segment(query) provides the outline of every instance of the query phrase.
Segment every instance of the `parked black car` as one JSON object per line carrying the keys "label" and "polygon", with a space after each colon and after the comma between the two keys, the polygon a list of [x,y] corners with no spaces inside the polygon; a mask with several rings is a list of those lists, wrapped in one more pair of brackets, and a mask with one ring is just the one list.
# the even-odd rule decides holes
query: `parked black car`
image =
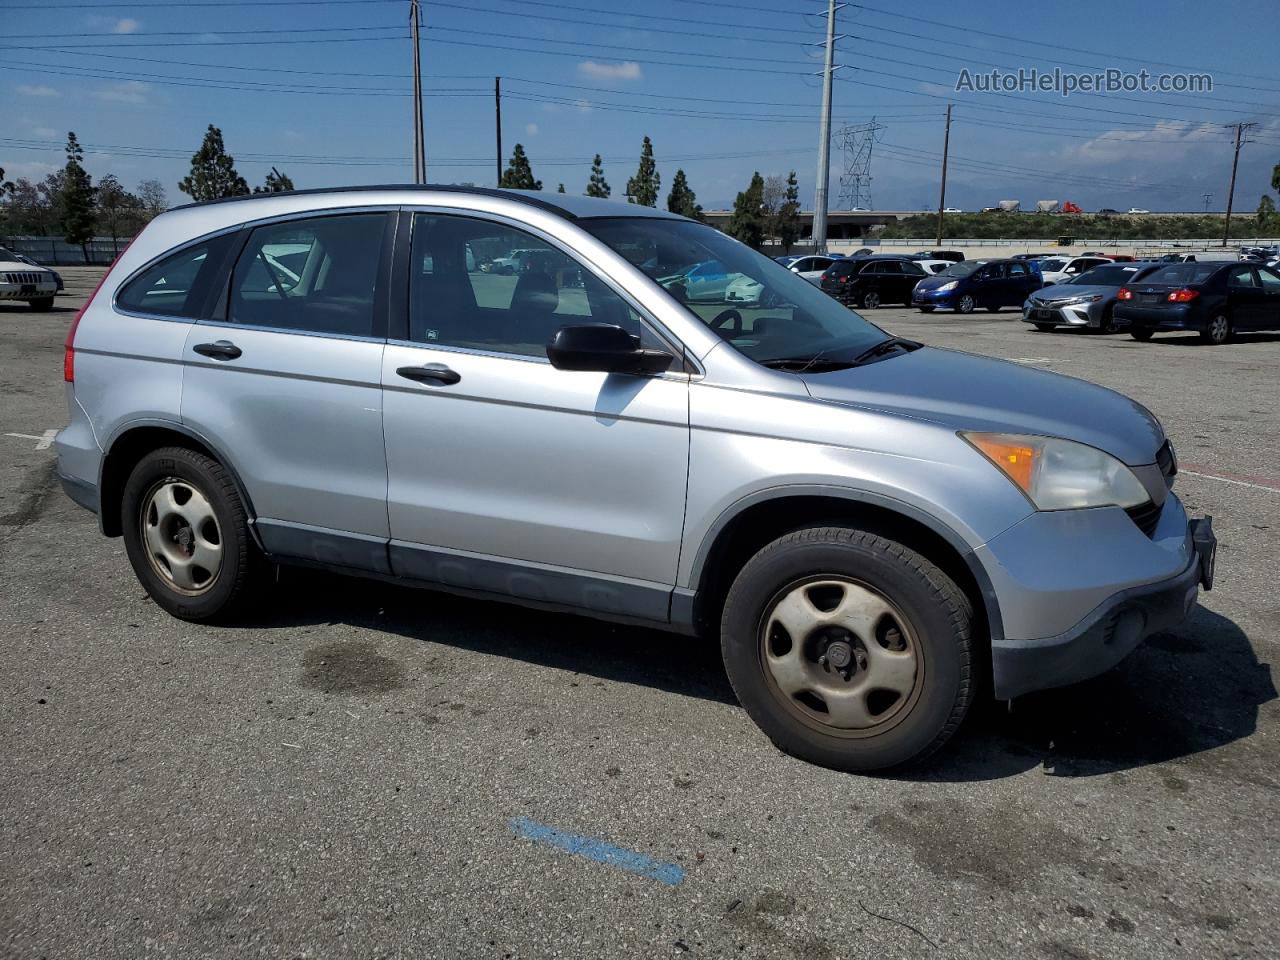
{"label": "parked black car", "polygon": [[820,285],[823,291],[846,305],[873,309],[885,303],[910,304],[915,285],[930,274],[908,257],[879,256],[848,258],[834,262],[822,275]]}
{"label": "parked black car", "polygon": [[965,260],[965,256],[961,251],[947,250],[921,250],[912,255],[912,258],[919,259],[928,259],[947,260],[953,262],[961,262]]}
{"label": "parked black car", "polygon": [[1280,330],[1280,273],[1262,264],[1205,261],[1168,264],[1138,283],[1119,289],[1114,314],[1117,321],[1128,323],[1131,336],[1140,341],[1149,340],[1158,330],[1197,331],[1203,343],[1219,345],[1228,341],[1236,331],[1261,330]]}

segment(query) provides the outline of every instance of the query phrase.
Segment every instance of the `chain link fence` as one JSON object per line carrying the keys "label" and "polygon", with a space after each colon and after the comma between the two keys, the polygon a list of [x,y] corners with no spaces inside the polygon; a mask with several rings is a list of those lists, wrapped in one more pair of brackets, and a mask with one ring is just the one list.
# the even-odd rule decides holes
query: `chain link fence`
{"label": "chain link fence", "polygon": [[29,258],[40,264],[51,266],[74,265],[109,265],[127,244],[130,238],[121,237],[114,240],[109,237],[96,237],[87,243],[83,249],[80,245],[70,244],[58,237],[22,236],[0,236],[0,246]]}

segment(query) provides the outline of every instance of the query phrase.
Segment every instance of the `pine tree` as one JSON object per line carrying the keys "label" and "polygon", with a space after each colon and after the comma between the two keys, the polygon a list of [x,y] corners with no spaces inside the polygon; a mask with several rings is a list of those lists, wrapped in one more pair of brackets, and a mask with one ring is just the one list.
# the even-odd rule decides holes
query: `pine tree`
{"label": "pine tree", "polygon": [[644,136],[642,150],[637,174],[628,181],[626,192],[630,202],[651,207],[656,207],[660,189],[660,176],[657,171],[650,137]]}
{"label": "pine tree", "polygon": [[590,179],[586,191],[586,196],[600,198],[608,198],[611,192],[610,187],[603,174],[602,161],[601,155],[596,154],[593,161]]}
{"label": "pine tree", "polygon": [[250,194],[248,183],[235,170],[233,157],[226,153],[221,130],[210,123],[201,147],[192,157],[191,173],[178,184],[180,190],[189,195],[197,202]]}
{"label": "pine tree", "polygon": [[740,241],[755,249],[759,249],[763,240],[766,226],[763,207],[764,201],[764,181],[759,172],[755,172],[747,190],[737,194],[733,212],[725,231]]}
{"label": "pine tree", "polygon": [[1271,220],[1275,217],[1276,211],[1276,205],[1269,194],[1262,194],[1258,205],[1256,215],[1256,223],[1259,228],[1265,228]]}
{"label": "pine tree", "polygon": [[667,199],[667,209],[671,212],[700,221],[704,218],[701,206],[697,203],[695,194],[689,186],[685,173],[682,169],[678,169],[673,179],[671,190]]}
{"label": "pine tree", "polygon": [[541,181],[534,179],[529,161],[521,144],[517,143],[514,148],[508,167],[504,172],[499,183],[501,188],[531,190],[542,190],[542,185]]}
{"label": "pine tree", "polygon": [[779,210],[774,232],[782,244],[784,254],[789,253],[791,248],[799,238],[802,232],[801,212],[797,177],[794,169],[788,176],[782,205]]}
{"label": "pine tree", "polygon": [[90,262],[86,243],[93,238],[94,218],[94,189],[89,175],[82,165],[83,151],[73,131],[69,132],[65,149],[67,160],[63,170],[63,180],[57,203],[60,220],[66,242],[80,246],[85,257],[85,263]]}
{"label": "pine tree", "polygon": [[253,194],[291,191],[296,188],[288,174],[282,174],[273,166],[265,179],[264,187],[253,187]]}

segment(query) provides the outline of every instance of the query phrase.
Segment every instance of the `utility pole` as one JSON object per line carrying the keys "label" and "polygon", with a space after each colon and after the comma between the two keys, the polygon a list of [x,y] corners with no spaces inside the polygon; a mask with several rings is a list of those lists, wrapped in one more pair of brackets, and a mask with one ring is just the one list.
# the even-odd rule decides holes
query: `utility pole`
{"label": "utility pole", "polygon": [[829,0],[822,102],[820,121],[820,139],[813,219],[813,233],[814,253],[826,253],[827,243],[828,191],[830,154],[830,132],[832,105],[832,88],[835,41],[835,17],[838,6],[836,0]]}
{"label": "utility pole", "polygon": [[937,220],[937,234],[936,243],[941,246],[943,239],[943,228],[947,171],[949,148],[949,134],[951,122],[952,105],[948,104],[946,111],[946,122],[944,138],[944,149],[942,157],[941,180]]}
{"label": "utility pole", "polygon": [[414,101],[413,107],[414,127],[414,183],[423,185],[426,181],[426,164],[424,140],[419,34],[419,23],[420,17],[419,0],[410,0],[411,33],[413,48]]}
{"label": "utility pole", "polygon": [[502,142],[500,76],[495,76],[494,94],[495,98],[495,121],[496,143],[496,186],[501,186],[503,157]]}
{"label": "utility pole", "polygon": [[1256,125],[1255,123],[1235,123],[1236,133],[1231,176],[1227,203],[1222,246],[1226,248],[1229,237],[1233,202],[1239,155],[1242,144],[1249,141],[1242,140],[1244,131]]}

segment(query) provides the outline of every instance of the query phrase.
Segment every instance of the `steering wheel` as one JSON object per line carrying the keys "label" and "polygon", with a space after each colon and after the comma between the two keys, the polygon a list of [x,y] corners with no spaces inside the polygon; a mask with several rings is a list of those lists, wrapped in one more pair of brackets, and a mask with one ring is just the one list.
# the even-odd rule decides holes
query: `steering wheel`
{"label": "steering wheel", "polygon": [[[735,309],[729,308],[716,315],[709,323],[709,327],[725,339],[732,339],[743,334],[743,322],[741,314]],[[727,332],[723,329],[729,321],[733,321],[731,329]]]}

